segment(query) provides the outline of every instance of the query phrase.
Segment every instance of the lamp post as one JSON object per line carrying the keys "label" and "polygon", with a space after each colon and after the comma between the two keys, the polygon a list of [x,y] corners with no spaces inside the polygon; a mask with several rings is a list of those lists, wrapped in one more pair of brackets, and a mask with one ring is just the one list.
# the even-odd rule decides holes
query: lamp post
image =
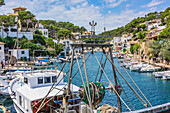
{"label": "lamp post", "polygon": [[91,32],[92,36],[94,39],[95,41],[95,27],[97,24],[97,22],[94,22],[94,19],[91,23],[90,21],[89,24],[91,27]]}

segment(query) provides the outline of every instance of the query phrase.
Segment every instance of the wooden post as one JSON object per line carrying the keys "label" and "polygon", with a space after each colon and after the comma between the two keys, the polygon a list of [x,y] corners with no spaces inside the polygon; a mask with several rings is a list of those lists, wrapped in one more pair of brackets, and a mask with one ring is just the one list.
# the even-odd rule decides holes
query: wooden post
{"label": "wooden post", "polygon": [[72,46],[72,54],[70,68],[69,75],[68,84],[66,96],[64,97],[65,101],[65,108],[64,113],[67,113],[68,111],[68,100],[70,93],[69,95],[70,91],[70,87],[72,74],[73,65],[74,55],[74,49]]}
{"label": "wooden post", "polygon": [[[116,87],[115,88],[118,93],[117,84],[118,86],[117,82],[117,78],[116,74],[113,63],[112,66],[113,72],[115,84]],[[119,112],[121,112],[121,102],[119,96],[117,95],[118,102],[119,108]],[[112,63],[113,61],[112,50],[110,46],[109,49],[111,60]],[[116,92],[116,94],[117,94],[117,93]]]}

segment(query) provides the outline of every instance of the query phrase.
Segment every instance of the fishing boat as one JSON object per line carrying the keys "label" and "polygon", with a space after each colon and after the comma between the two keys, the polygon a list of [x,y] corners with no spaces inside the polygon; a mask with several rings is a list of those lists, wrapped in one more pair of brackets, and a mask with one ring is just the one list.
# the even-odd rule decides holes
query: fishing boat
{"label": "fishing boat", "polygon": [[[118,76],[116,75],[116,71],[118,72],[121,78],[125,81],[137,98],[141,101],[141,105],[148,107],[153,107],[147,98],[146,98],[137,85],[126,71],[132,82],[138,90],[138,92],[133,88],[116,67],[113,62],[111,44],[71,44],[72,50],[70,68],[65,74],[63,71],[66,65],[68,60],[63,64],[62,70],[46,70],[43,72],[32,72],[28,74],[26,73],[23,74],[23,77],[14,79],[10,82],[10,86],[8,89],[11,97],[14,103],[14,107],[16,108],[17,113],[38,113],[42,112],[51,113],[100,113],[109,112],[120,113],[122,110],[122,104],[124,104],[130,112],[133,111],[123,99],[121,96],[122,94],[126,94],[120,82],[118,82]],[[83,61],[81,65],[76,57],[76,61],[74,61],[74,53],[75,55],[74,49],[81,46],[83,51],[83,47],[99,47],[103,50],[103,54],[101,54],[105,56],[104,63],[102,58],[101,61],[99,61],[94,51],[90,51],[90,53],[86,54],[82,51],[83,57]],[[96,74],[95,80],[91,81],[88,80],[88,73],[86,65],[87,60],[91,54],[96,60],[98,64],[100,73]],[[100,105],[107,93],[106,90],[110,91],[110,93],[114,95],[116,94],[118,107],[108,105],[107,101],[101,107]],[[109,79],[104,70],[105,66],[107,59],[111,65],[113,74],[112,78],[114,78],[114,83]],[[80,77],[83,85],[77,86],[72,83],[76,75]],[[79,68],[74,71],[77,72],[73,74],[74,66],[76,63]],[[106,78],[107,82],[101,80],[102,76]],[[84,73],[82,73],[81,68],[84,67]],[[109,48],[109,51],[105,51],[104,47],[105,48]],[[143,110],[143,113],[150,111],[148,110]],[[67,75],[66,82],[63,80]],[[160,109],[155,109],[156,112]],[[86,78],[86,80],[83,79]]]}

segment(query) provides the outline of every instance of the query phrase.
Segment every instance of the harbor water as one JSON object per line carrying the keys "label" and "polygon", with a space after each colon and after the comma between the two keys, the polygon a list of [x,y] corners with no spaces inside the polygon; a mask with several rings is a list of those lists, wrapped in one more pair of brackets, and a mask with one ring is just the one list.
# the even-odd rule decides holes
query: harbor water
{"label": "harbor water", "polygon": [[[170,81],[163,81],[162,79],[158,78],[153,78],[155,77],[151,74],[153,73],[145,73],[131,72],[130,70],[126,69],[143,93],[145,95],[152,105],[152,106],[159,105],[169,102],[170,102]],[[124,90],[125,91],[121,93],[122,100],[123,99],[127,105],[132,109],[130,110],[136,110],[140,109],[145,108],[135,95],[127,85],[125,82],[117,72],[116,73],[117,75],[120,83]],[[86,62],[87,68],[87,72],[89,81],[95,81],[96,75],[97,75],[99,66],[96,59],[94,55],[91,55],[87,61]],[[104,98],[101,104],[107,104],[118,107],[116,94],[109,91],[106,91],[105,97]],[[114,63],[115,65],[121,73],[132,86],[138,93],[142,96],[130,79],[126,73],[120,65],[116,59],[114,59]],[[113,74],[112,65],[107,61],[106,65],[104,69],[104,70],[110,81],[114,83],[114,79]],[[78,74],[72,79],[72,83],[78,86],[83,85],[82,81],[79,71]],[[78,68],[77,63],[75,63],[75,65],[73,67],[73,71],[72,75],[73,75],[77,72]],[[99,61],[100,62],[102,55],[102,53],[100,52],[95,52],[96,55]],[[65,66],[64,71],[65,72],[67,72],[70,68],[70,63],[69,63]],[[128,110],[124,104],[122,102],[122,111],[128,111]],[[85,82],[86,80],[84,71],[84,67],[81,68],[81,69],[84,79]],[[101,81],[108,82],[106,78],[103,73],[103,75]],[[5,105],[7,106],[11,105],[11,103],[8,99],[9,103],[8,101]],[[59,71],[60,70],[63,64],[59,64],[58,67]],[[66,83],[68,79],[68,73],[65,79]],[[108,85],[109,84],[102,83],[106,88]],[[82,59],[79,60],[80,65],[82,65]],[[106,57],[103,57],[103,63],[105,58]],[[89,52],[85,55],[88,56]],[[97,79],[98,81],[99,77],[99,75]]]}

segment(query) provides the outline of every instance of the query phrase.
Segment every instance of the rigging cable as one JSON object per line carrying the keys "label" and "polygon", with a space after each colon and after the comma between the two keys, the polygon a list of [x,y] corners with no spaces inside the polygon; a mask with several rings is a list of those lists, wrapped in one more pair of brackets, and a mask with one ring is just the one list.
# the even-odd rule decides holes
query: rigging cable
{"label": "rigging cable", "polygon": [[[152,106],[151,103],[149,101],[146,97],[142,92],[140,89],[131,77],[124,67],[123,68],[124,70],[132,81],[135,85],[137,88],[141,93],[146,100],[149,104],[152,108]],[[119,59],[118,62],[120,63]],[[117,56],[116,58],[118,59]]]}
{"label": "rigging cable", "polygon": [[[121,76],[130,88],[141,102],[146,108],[147,106],[146,107],[147,104],[141,97],[133,88],[124,77],[116,67],[111,61],[108,57],[108,55],[105,55],[113,66],[114,66],[117,71]],[[144,105],[144,103],[145,103],[145,104]]]}
{"label": "rigging cable", "polygon": [[116,94],[121,100],[127,108],[131,111],[131,110],[128,106],[120,96],[117,91],[116,91],[114,86],[113,85],[110,81],[103,69],[98,60],[94,52],[94,55],[98,63],[104,74],[107,79],[111,85],[114,90]]}
{"label": "rigging cable", "polygon": [[[84,81],[81,70],[77,57],[76,58],[76,59],[79,70],[83,84],[84,86],[85,92],[87,96],[89,102],[90,102],[90,98],[88,97],[91,95],[88,95],[85,85]],[[91,107],[90,106],[90,108],[91,108]],[[91,110],[92,112],[92,109]]]}
{"label": "rigging cable", "polygon": [[[66,75],[64,75],[62,79],[55,85],[55,87],[64,79]],[[79,71],[79,68],[77,71],[72,78],[72,79],[76,76]],[[90,53],[86,59],[85,60],[85,61],[88,60],[88,59],[92,53]],[[41,108],[39,107],[41,110],[45,105],[47,103],[43,103],[42,107]],[[32,106],[33,107],[42,101],[42,98],[41,100],[37,102],[38,103]],[[47,102],[49,102],[51,100],[53,100],[51,99],[55,96],[51,97]],[[66,61],[62,68],[63,69],[67,61]],[[83,67],[83,63],[80,67],[81,69]],[[64,85],[62,89],[64,89],[65,88],[67,84],[65,86]],[[56,95],[60,93],[60,91],[62,91],[61,89]],[[60,73],[62,71],[61,69]],[[56,80],[57,80],[57,79],[56,78]],[[54,87],[53,88],[54,90]]]}

